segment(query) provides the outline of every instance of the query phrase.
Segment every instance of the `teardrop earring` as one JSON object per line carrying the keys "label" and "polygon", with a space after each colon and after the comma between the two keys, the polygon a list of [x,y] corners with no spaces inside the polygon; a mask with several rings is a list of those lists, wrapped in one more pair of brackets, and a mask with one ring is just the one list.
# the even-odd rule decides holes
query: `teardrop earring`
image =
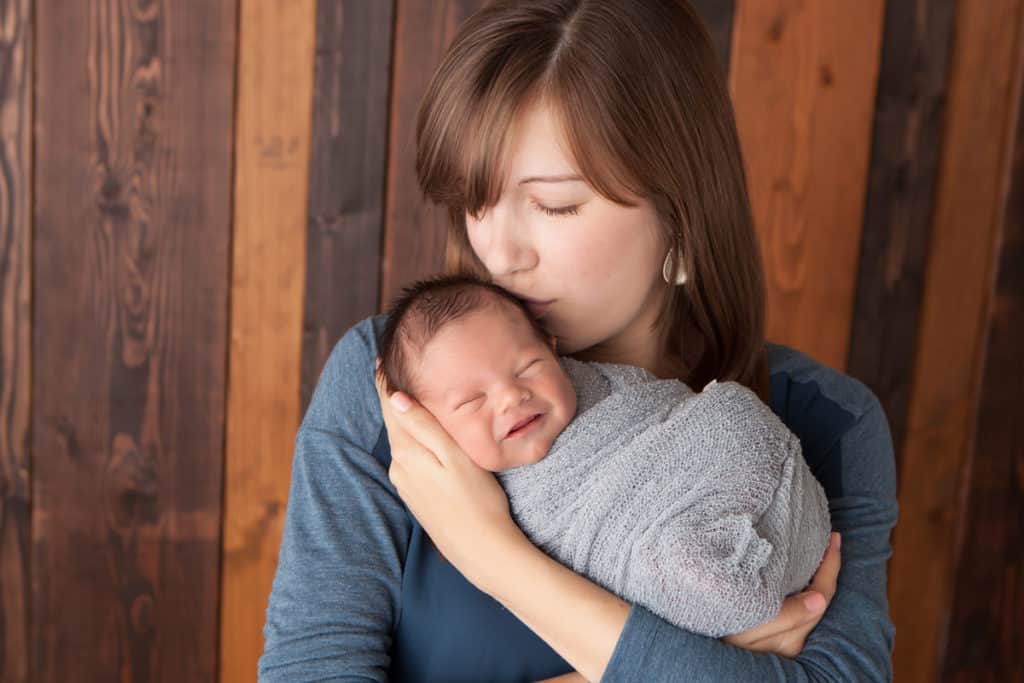
{"label": "teardrop earring", "polygon": [[665,282],[669,284],[674,284],[678,286],[683,285],[688,279],[686,271],[682,264],[682,252],[676,251],[678,266],[675,270],[675,278],[672,277],[673,268],[672,249],[666,255],[663,265],[662,275]]}

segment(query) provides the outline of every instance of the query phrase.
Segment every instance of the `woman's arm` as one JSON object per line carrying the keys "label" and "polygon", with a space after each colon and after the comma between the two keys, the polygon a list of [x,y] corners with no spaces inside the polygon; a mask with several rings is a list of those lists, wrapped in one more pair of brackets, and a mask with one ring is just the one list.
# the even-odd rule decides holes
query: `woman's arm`
{"label": "woman's arm", "polygon": [[350,330],[334,349],[323,370],[296,439],[290,492],[278,564],[267,611],[264,652],[259,662],[259,680],[264,682],[357,678],[362,681],[387,681],[392,624],[399,606],[402,563],[405,557],[412,522],[387,479],[386,466],[372,455],[381,436],[383,425],[373,381],[373,360],[377,354],[370,319]]}
{"label": "woman's arm", "polygon": [[[494,478],[473,465],[423,408],[402,397],[397,402],[407,409],[396,413],[382,396],[383,411],[392,439],[392,481],[437,546],[470,581],[499,600],[589,680],[676,680],[683,670],[692,681],[890,680],[893,629],[887,615],[885,563],[890,554],[889,536],[896,519],[894,458],[887,424],[877,399],[864,388],[858,401],[844,399],[841,410],[856,410],[850,426],[834,438],[830,452],[820,455],[836,475],[823,482],[828,494],[834,527],[843,534],[843,564],[838,591],[825,615],[796,659],[750,651],[674,627],[639,606],[631,608],[623,626],[625,602],[546,557],[521,535],[509,530],[507,501]],[[487,553],[468,550],[483,541],[489,548]],[[480,523],[480,510],[491,521]],[[401,433],[403,442],[396,447],[395,437]]]}

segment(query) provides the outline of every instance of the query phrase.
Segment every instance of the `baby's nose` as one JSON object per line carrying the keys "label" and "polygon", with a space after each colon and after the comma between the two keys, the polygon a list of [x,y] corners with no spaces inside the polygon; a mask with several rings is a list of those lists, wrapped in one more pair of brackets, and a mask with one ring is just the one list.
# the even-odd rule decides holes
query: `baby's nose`
{"label": "baby's nose", "polygon": [[525,387],[512,386],[506,392],[503,401],[503,410],[508,410],[517,406],[529,400],[532,396],[531,392]]}

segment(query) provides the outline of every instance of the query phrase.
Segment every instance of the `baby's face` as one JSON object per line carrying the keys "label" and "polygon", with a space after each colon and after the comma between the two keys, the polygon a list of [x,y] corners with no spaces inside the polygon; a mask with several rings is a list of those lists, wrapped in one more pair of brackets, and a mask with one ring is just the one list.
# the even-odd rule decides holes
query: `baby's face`
{"label": "baby's face", "polygon": [[502,302],[476,311],[446,325],[422,350],[414,374],[418,400],[431,412],[471,459],[484,469],[498,471],[539,461],[545,456],[557,436],[575,416],[576,398],[574,389],[550,346],[538,337],[526,319],[509,304]]}

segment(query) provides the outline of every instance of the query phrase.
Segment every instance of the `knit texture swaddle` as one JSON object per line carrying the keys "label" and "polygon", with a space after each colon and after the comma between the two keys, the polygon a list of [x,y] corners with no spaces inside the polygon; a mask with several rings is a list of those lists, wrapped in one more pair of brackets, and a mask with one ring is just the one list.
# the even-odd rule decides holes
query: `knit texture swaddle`
{"label": "knit texture swaddle", "polygon": [[752,391],[735,382],[713,383],[698,395],[680,381],[658,379],[644,369],[630,366],[582,362],[560,358],[577,392],[577,414],[541,461],[497,474],[508,495],[513,517],[534,544],[565,565],[632,603],[638,603],[681,628],[715,637],[742,631],[775,617],[785,596],[806,586],[820,562],[829,540],[830,520],[824,491],[806,466],[798,439]]}

